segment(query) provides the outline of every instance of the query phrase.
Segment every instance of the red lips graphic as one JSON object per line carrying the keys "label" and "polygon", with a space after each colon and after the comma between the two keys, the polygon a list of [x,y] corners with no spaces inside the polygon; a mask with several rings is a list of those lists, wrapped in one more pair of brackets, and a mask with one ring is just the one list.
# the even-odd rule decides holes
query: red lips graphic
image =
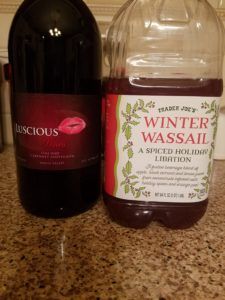
{"label": "red lips graphic", "polygon": [[63,133],[69,135],[73,135],[81,133],[84,129],[85,129],[86,125],[85,121],[83,119],[76,117],[72,117],[74,118],[67,118],[62,121],[58,127],[58,130]]}

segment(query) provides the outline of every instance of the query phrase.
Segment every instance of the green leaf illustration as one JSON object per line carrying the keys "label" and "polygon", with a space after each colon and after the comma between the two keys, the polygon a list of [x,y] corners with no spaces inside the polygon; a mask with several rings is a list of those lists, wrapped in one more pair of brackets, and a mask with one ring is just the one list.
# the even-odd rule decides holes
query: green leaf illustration
{"label": "green leaf illustration", "polygon": [[133,111],[136,111],[139,105],[137,101],[136,104],[134,106]]}
{"label": "green leaf illustration", "polygon": [[125,135],[127,140],[130,140],[132,134],[131,131],[131,126],[127,126],[126,130],[125,131]]}
{"label": "green leaf illustration", "polygon": [[140,187],[140,189],[138,190],[142,191],[146,189],[145,187]]}
{"label": "green leaf illustration", "polygon": [[128,194],[130,190],[130,189],[129,185],[125,185],[125,193]]}
{"label": "green leaf illustration", "polygon": [[141,118],[138,114],[134,113],[133,115],[132,113],[132,117],[136,118],[137,119],[141,119]]}
{"label": "green leaf illustration", "polygon": [[123,133],[126,129],[128,123],[126,121],[122,126],[122,131]]}
{"label": "green leaf illustration", "polygon": [[[138,187],[139,183],[138,179],[140,178],[136,175],[132,174],[132,170],[133,166],[131,160],[134,156],[133,147],[133,143],[131,139],[132,135],[132,128],[140,124],[139,118],[141,120],[141,113],[149,113],[149,108],[155,107],[155,102],[150,101],[147,105],[143,99],[138,99],[133,106],[128,102],[126,106],[126,112],[122,111],[122,115],[125,120],[122,125],[122,131],[127,142],[123,147],[123,151],[126,151],[128,160],[122,170],[123,175],[125,179],[119,185],[124,186],[124,190],[126,194],[131,193],[135,198],[139,198],[142,194],[144,197],[148,197],[152,194],[148,191],[142,192],[147,188],[143,187]],[[140,116],[138,115],[140,111]]]}
{"label": "green leaf illustration", "polygon": [[135,121],[131,121],[130,124],[136,126],[140,124],[140,122]]}
{"label": "green leaf illustration", "polygon": [[130,115],[132,107],[131,108],[131,104],[128,103],[126,107],[126,112],[129,116]]}
{"label": "green leaf illustration", "polygon": [[131,188],[132,195],[135,197],[135,192],[134,188]]}
{"label": "green leaf illustration", "polygon": [[214,109],[215,107],[215,103],[216,105],[215,101],[215,99],[211,104],[211,109]]}
{"label": "green leaf illustration", "polygon": [[131,174],[132,170],[132,164],[129,160],[126,164],[126,172],[128,175]]}
{"label": "green leaf illustration", "polygon": [[212,157],[213,152],[211,148],[209,155],[210,160]]}
{"label": "green leaf illustration", "polygon": [[140,189],[137,193],[135,198],[139,198],[141,196],[141,192]]}
{"label": "green leaf illustration", "polygon": [[122,111],[122,116],[126,119],[130,116],[128,115],[123,112]]}
{"label": "green leaf illustration", "polygon": [[130,149],[132,148],[128,149],[128,158],[131,159],[132,158],[134,154],[132,149]]}
{"label": "green leaf illustration", "polygon": [[138,176],[134,175],[130,176],[129,175],[129,179],[138,179]]}
{"label": "green leaf illustration", "polygon": [[152,102],[148,102],[146,105],[146,107],[153,108],[151,107],[155,107],[155,102],[151,101]]}
{"label": "green leaf illustration", "polygon": [[138,182],[133,182],[132,181],[131,186],[134,186],[138,184],[140,182],[136,181]]}
{"label": "green leaf illustration", "polygon": [[140,104],[140,107],[143,108],[145,103],[144,102],[142,99],[138,99]]}
{"label": "green leaf illustration", "polygon": [[127,150],[130,146],[130,144],[128,144],[123,147],[123,151]]}
{"label": "green leaf illustration", "polygon": [[125,168],[123,168],[122,171],[124,177],[127,177],[128,175]]}
{"label": "green leaf illustration", "polygon": [[212,169],[211,165],[211,161],[208,166],[208,176],[210,177]]}

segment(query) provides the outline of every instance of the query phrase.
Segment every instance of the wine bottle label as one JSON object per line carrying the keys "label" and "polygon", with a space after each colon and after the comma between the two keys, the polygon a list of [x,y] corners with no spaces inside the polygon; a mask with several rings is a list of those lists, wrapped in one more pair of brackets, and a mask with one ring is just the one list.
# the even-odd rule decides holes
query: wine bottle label
{"label": "wine bottle label", "polygon": [[101,107],[101,101],[99,97],[95,95],[71,95],[49,94],[16,94],[14,100],[15,111],[12,113],[13,125],[14,139],[16,147],[16,157],[19,164],[29,168],[44,170],[60,170],[82,168],[96,163],[100,158]]}
{"label": "wine bottle label", "polygon": [[105,165],[105,190],[108,194],[121,199],[140,201],[192,203],[207,199],[211,174],[214,148],[214,140],[216,135],[219,106],[219,98],[211,97],[161,96],[112,95],[107,95],[106,106],[106,142]]}

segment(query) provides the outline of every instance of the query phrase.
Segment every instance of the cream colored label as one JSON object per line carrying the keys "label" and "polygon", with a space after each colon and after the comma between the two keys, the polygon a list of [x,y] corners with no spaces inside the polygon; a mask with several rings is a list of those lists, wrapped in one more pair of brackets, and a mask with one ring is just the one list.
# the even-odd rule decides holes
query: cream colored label
{"label": "cream colored label", "polygon": [[117,108],[117,120],[119,128],[117,134],[117,139],[116,143],[117,151],[117,161],[115,165],[115,172],[116,184],[114,195],[119,198],[140,201],[171,202],[189,203],[198,202],[204,200],[208,197],[210,178],[211,177],[215,135],[216,135],[218,113],[219,109],[219,98],[209,97],[160,96],[144,96],[124,95],[119,97]]}

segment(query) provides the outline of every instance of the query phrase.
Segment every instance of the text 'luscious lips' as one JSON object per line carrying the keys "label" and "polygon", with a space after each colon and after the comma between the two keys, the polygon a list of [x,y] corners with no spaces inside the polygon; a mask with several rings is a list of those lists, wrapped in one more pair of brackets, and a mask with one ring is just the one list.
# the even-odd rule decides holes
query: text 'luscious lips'
{"label": "text 'luscious lips'", "polygon": [[72,117],[74,118],[67,118],[62,121],[58,127],[58,130],[62,133],[69,135],[73,135],[81,133],[84,129],[85,129],[86,125],[85,121],[83,119],[76,117]]}

